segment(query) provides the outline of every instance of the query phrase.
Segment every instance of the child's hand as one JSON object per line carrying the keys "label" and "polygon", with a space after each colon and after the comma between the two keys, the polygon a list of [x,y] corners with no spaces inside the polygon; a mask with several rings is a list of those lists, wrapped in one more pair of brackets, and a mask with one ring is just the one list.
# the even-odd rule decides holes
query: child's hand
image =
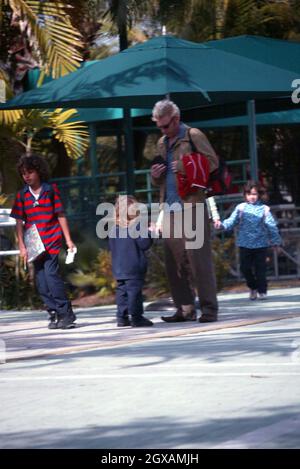
{"label": "child's hand", "polygon": [[153,222],[151,222],[148,228],[149,231],[152,232],[156,232],[156,224]]}
{"label": "child's hand", "polygon": [[66,241],[66,242],[68,249],[71,249],[69,250],[73,251],[77,248],[76,247],[72,240],[68,240],[70,241]]}
{"label": "child's hand", "polygon": [[215,219],[214,224],[215,229],[220,229],[222,226],[222,224],[220,220],[216,220]]}
{"label": "child's hand", "polygon": [[157,223],[152,222],[149,226],[148,230],[153,233],[157,236],[159,236],[160,231],[160,227],[157,224]]}
{"label": "child's hand", "polygon": [[281,253],[281,247],[279,246],[274,246],[272,247],[273,249],[277,254],[277,255]]}
{"label": "child's hand", "polygon": [[19,248],[20,250],[20,257],[23,259],[24,263],[25,264],[26,264],[28,255],[25,246],[23,246]]}

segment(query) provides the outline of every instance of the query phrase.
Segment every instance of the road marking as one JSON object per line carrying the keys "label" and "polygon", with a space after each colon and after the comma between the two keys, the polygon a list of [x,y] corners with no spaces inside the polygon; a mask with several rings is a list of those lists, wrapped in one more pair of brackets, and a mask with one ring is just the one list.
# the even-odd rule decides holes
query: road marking
{"label": "road marking", "polygon": [[266,378],[276,376],[284,376],[291,377],[300,376],[300,372],[262,372],[258,373],[254,372],[216,372],[218,373],[211,372],[189,373],[152,373],[130,373],[126,374],[122,373],[118,373],[114,374],[110,373],[102,373],[81,375],[72,374],[74,375],[70,375],[52,376],[54,375],[34,376],[2,377],[0,378],[0,382],[46,381],[73,380],[87,380],[104,379],[149,378],[184,378],[207,377],[241,377],[262,378]]}
{"label": "road marking", "polygon": [[[59,348],[42,348],[27,350],[10,351],[9,341],[7,339],[7,345],[6,362],[12,362],[36,359],[65,354],[70,354],[78,352],[93,351],[104,349],[126,346],[162,339],[178,338],[190,335],[221,331],[247,326],[296,318],[300,317],[299,313],[289,313],[282,316],[265,316],[258,318],[253,318],[241,319],[233,321],[220,321],[216,323],[208,323],[204,325],[191,325],[191,327],[186,327],[178,329],[170,329],[166,328],[151,332],[150,334],[143,331],[139,336],[131,336],[126,338],[126,334],[103,343],[79,345],[73,345]],[[48,341],[44,346],[47,347],[51,345]],[[67,336],[72,337],[70,330]],[[77,333],[76,329],[73,330]]]}
{"label": "road marking", "polygon": [[213,447],[212,449],[252,449],[260,447],[264,447],[263,443],[270,441],[274,441],[275,438],[282,435],[287,434],[298,432],[299,435],[300,427],[300,417],[296,416],[288,419],[279,421],[275,423],[244,434],[235,439],[229,440],[223,443],[221,443]]}

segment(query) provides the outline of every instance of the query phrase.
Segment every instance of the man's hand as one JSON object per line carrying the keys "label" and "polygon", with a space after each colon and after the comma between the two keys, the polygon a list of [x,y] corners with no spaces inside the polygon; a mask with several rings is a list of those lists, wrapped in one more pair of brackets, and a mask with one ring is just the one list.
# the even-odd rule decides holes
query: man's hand
{"label": "man's hand", "polygon": [[151,168],[151,176],[155,179],[157,179],[161,177],[166,171],[166,165],[164,164],[154,164]]}
{"label": "man's hand", "polygon": [[214,224],[215,229],[220,229],[222,226],[222,224],[220,220],[216,220],[215,219]]}

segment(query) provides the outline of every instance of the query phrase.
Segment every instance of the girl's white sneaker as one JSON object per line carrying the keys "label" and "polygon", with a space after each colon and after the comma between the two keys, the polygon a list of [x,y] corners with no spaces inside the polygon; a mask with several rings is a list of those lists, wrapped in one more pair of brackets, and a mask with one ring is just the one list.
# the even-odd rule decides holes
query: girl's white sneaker
{"label": "girl's white sneaker", "polygon": [[257,290],[250,290],[249,297],[250,301],[251,299],[252,301],[257,299]]}
{"label": "girl's white sneaker", "polygon": [[265,293],[259,293],[259,298],[258,296],[259,300],[263,300],[267,299],[267,294]]}

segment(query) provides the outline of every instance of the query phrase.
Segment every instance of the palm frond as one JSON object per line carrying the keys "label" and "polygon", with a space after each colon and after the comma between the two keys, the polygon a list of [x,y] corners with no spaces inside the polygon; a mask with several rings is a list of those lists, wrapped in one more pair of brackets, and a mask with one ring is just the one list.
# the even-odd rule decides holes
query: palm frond
{"label": "palm frond", "polygon": [[53,135],[56,139],[64,144],[68,156],[74,159],[81,157],[85,152],[89,145],[89,134],[86,125],[79,121],[72,122],[70,119],[75,117],[78,112],[74,109],[69,110],[57,109],[52,112],[44,111],[43,115],[48,118],[48,124],[52,129]]}
{"label": "palm frond", "polygon": [[14,16],[19,22],[21,29],[26,30],[31,45],[35,50],[39,57],[42,67],[47,75],[51,74],[53,78],[57,78],[75,70],[79,65],[82,59],[79,49],[82,48],[81,35],[72,25],[67,12],[70,6],[61,2],[54,1],[18,0],[6,0],[13,11]]}
{"label": "palm frond", "polygon": [[[3,103],[5,102],[13,96],[13,92],[10,86],[9,80],[8,76],[3,69],[0,68],[0,102]],[[5,111],[1,110],[0,113],[0,125],[8,126],[14,123],[21,118],[23,114],[22,110]]]}

